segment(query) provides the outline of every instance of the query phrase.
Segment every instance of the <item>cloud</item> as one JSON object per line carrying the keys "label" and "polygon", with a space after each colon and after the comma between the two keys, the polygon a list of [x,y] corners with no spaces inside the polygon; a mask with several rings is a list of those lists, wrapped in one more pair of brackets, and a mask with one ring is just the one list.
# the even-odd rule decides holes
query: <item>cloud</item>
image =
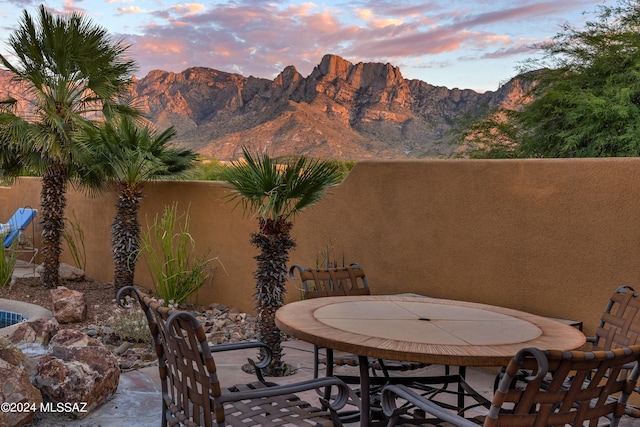
{"label": "cloud", "polygon": [[117,8],[117,10],[116,10],[118,14],[138,14],[146,12],[145,10],[137,6],[128,6],[130,7]]}
{"label": "cloud", "polygon": [[38,0],[10,0],[6,2],[8,3],[17,6],[21,8],[25,9],[31,6],[39,4],[41,2]]}
{"label": "cloud", "polygon": [[203,4],[195,3],[186,3],[184,4],[176,5],[169,7],[170,11],[177,14],[181,16],[194,14],[203,12],[206,8]]}
{"label": "cloud", "polygon": [[[302,74],[308,74],[326,52],[340,55],[348,59],[396,61],[460,52],[465,48],[476,54],[476,59],[522,55],[528,49],[521,38],[504,30],[502,24],[526,25],[536,17],[561,16],[563,10],[569,10],[586,1],[577,0],[560,2],[530,1],[505,9],[496,10],[482,9],[464,10],[464,2],[452,9],[449,1],[436,0],[414,4],[406,1],[360,1],[340,10],[311,2],[284,5],[266,0],[237,0],[227,3],[215,3],[205,6],[200,3],[187,3],[148,12],[154,23],[138,26],[136,35],[122,35],[133,42],[132,54],[142,65],[142,72],[157,68],[181,72],[184,66],[204,66],[253,76],[272,78],[287,65],[295,65]],[[470,53],[466,51],[464,58],[471,59]]]}
{"label": "cloud", "polygon": [[495,59],[507,57],[512,57],[518,55],[524,54],[528,54],[532,52],[532,46],[525,44],[520,44],[522,45],[517,45],[507,48],[484,53],[479,57],[482,59]]}

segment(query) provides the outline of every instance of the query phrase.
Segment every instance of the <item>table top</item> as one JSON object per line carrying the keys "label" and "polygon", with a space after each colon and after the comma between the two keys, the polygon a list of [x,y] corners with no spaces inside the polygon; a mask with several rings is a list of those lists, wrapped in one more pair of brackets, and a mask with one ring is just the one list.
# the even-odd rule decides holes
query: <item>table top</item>
{"label": "table top", "polygon": [[388,359],[465,366],[501,366],[506,364],[521,348],[536,347],[543,349],[571,350],[579,348],[585,344],[586,338],[578,329],[548,318],[508,308],[469,302],[423,297],[377,295],[373,296],[346,296],[309,299],[286,304],[276,312],[276,324],[283,331],[297,338],[322,346],[360,355]]}

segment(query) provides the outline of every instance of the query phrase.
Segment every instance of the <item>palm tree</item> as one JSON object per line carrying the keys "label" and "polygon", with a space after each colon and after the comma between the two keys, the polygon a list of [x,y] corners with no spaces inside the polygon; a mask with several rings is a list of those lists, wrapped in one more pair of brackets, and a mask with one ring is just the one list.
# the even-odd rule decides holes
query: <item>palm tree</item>
{"label": "palm tree", "polygon": [[26,108],[12,108],[19,104],[15,97],[3,102],[0,112],[0,151],[16,152],[24,168],[34,171],[42,176],[41,207],[43,271],[41,275],[44,286],[52,288],[58,285],[59,277],[58,272],[64,223],[67,184],[77,176],[78,169],[83,167],[77,155],[77,140],[90,123],[100,121],[118,111],[136,115],[136,111],[116,101],[127,90],[137,64],[123,55],[129,46],[119,41],[112,41],[105,30],[78,13],[54,17],[41,4],[37,23],[25,10],[18,29],[9,37],[8,44],[12,52],[6,56],[0,55],[0,63],[13,74],[14,88],[22,91],[17,97],[30,105]]}
{"label": "palm tree", "polygon": [[176,134],[173,126],[158,134],[148,123],[138,124],[129,116],[121,116],[103,123],[94,133],[89,132],[82,144],[83,150],[87,153],[88,159],[94,157],[92,173],[96,173],[104,179],[105,183],[115,185],[119,191],[116,206],[116,213],[112,226],[112,254],[114,261],[114,285],[116,293],[121,287],[133,285],[134,281],[135,265],[140,245],[140,225],[138,221],[138,214],[144,181],[183,178],[187,172],[195,166],[196,154],[190,150],[169,147],[168,143]]}
{"label": "palm tree", "polygon": [[236,161],[222,171],[221,179],[229,183],[234,190],[231,197],[240,199],[246,213],[258,214],[259,232],[251,235],[250,243],[260,250],[257,260],[257,269],[254,274],[256,281],[256,303],[259,338],[273,351],[273,363],[266,374],[276,376],[284,375],[286,369],[282,360],[281,333],[275,324],[275,312],[283,305],[286,290],[287,266],[290,250],[296,246],[290,232],[293,225],[290,219],[304,209],[314,204],[323,197],[328,187],[337,184],[341,178],[340,168],[335,162],[311,160],[303,156],[288,159],[283,164],[279,164],[266,155],[251,155],[245,147],[243,153],[244,159]]}

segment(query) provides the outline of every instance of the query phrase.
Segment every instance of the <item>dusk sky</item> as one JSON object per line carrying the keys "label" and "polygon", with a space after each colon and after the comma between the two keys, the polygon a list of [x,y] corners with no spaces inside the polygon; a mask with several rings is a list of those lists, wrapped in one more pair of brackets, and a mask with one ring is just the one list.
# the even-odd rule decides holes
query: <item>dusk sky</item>
{"label": "dusk sky", "polygon": [[[536,56],[531,44],[546,40],[558,33],[565,22],[579,28],[587,20],[594,20],[593,12],[598,4],[614,5],[614,1],[592,0],[452,0],[416,1],[412,0],[300,1],[281,2],[257,0],[213,1],[185,3],[165,0],[132,0],[76,1],[44,1],[54,14],[77,11],[87,14],[95,23],[107,28],[112,35],[132,44],[129,53],[139,64],[138,78],[155,69],[178,72],[193,66],[202,66],[239,74],[272,79],[286,66],[292,65],[306,77],[326,54],[336,54],[351,62],[388,62],[399,67],[405,78],[422,80],[433,85],[482,91],[493,90],[517,74],[517,68],[524,60]],[[35,17],[40,2],[27,0],[0,1],[0,53],[7,54],[6,37],[15,29],[24,9]]]}

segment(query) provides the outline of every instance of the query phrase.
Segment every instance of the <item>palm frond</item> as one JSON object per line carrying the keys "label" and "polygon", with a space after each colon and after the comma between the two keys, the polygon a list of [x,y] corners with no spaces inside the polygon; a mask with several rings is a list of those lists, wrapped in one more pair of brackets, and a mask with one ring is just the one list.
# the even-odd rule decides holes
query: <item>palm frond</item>
{"label": "palm frond", "polygon": [[230,184],[234,190],[230,199],[240,198],[239,202],[247,213],[255,213],[264,218],[285,220],[312,205],[322,198],[326,192],[327,188],[340,182],[341,174],[339,166],[333,162],[308,158],[304,156],[287,159],[281,164],[265,154],[251,154],[247,149],[243,147],[243,159],[234,161],[222,171],[221,178]]}

